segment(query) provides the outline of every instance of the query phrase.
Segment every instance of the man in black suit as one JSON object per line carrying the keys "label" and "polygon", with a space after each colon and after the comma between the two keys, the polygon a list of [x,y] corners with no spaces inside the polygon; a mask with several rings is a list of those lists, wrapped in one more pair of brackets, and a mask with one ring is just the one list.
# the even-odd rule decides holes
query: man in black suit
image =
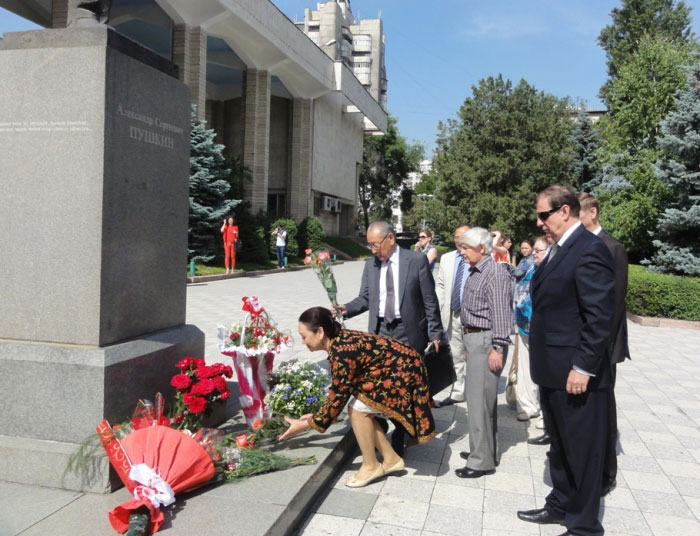
{"label": "man in black suit", "polygon": [[627,292],[628,270],[628,260],[627,253],[623,245],[604,231],[599,222],[600,207],[597,199],[589,193],[582,193],[578,195],[581,206],[580,220],[586,229],[601,239],[607,247],[611,254],[613,259],[615,278],[615,305],[610,353],[611,383],[609,391],[609,406],[608,410],[609,426],[603,475],[602,496],[606,495],[616,487],[617,461],[617,453],[616,449],[618,437],[616,406],[614,391],[616,376],[616,364],[621,363],[630,356],[628,344],[626,312],[626,306],[625,301]]}
{"label": "man in black suit", "polygon": [[613,323],[615,282],[611,255],[603,242],[585,229],[578,219],[580,204],[574,191],[569,187],[554,185],[543,190],[537,197],[537,224],[552,242],[549,255],[535,273],[531,285],[533,311],[530,329],[531,373],[533,381],[539,385],[545,426],[552,438],[549,455],[549,463],[553,489],[547,497],[544,508],[518,512],[518,518],[531,522],[564,524],[568,530],[563,535],[586,536],[604,534],[603,528],[598,518],[607,432],[608,393],[610,384],[609,341]]}
{"label": "man in black suit", "polygon": [[[437,350],[440,344],[442,329],[438,300],[436,295],[434,282],[426,255],[400,248],[396,242],[394,231],[390,224],[381,221],[372,223],[367,230],[367,242],[374,256],[365,262],[359,296],[347,303],[336,307],[342,314],[350,318],[369,310],[369,332],[394,338],[410,346],[422,356],[431,340]],[[392,446],[400,456],[404,449],[404,431],[402,426],[397,426],[392,436]]]}

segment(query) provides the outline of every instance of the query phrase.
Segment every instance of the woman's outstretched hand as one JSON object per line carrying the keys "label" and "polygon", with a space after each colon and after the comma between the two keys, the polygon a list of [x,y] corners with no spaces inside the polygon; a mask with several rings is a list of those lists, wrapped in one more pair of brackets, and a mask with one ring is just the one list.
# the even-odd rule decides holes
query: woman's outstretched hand
{"label": "woman's outstretched hand", "polygon": [[285,420],[290,424],[289,428],[282,434],[278,438],[279,441],[281,441],[294,437],[300,433],[306,431],[310,426],[309,422],[314,414],[311,413],[303,415],[300,419],[295,419],[285,416]]}

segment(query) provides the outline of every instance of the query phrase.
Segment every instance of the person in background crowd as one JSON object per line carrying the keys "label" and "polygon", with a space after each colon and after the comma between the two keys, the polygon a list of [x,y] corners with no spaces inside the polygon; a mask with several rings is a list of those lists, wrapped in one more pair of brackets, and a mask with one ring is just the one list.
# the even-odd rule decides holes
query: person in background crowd
{"label": "person in background crowd", "polygon": [[233,217],[230,217],[226,220],[224,220],[221,230],[223,236],[223,240],[225,253],[225,260],[226,274],[233,273],[235,268],[236,259],[235,246],[235,242],[238,240],[239,230]]}
{"label": "person in background crowd", "polygon": [[503,245],[504,238],[502,232],[498,230],[492,232],[493,241],[492,246],[492,256],[494,260],[497,264],[505,263],[509,263],[509,252]]}
{"label": "person in background crowd", "polygon": [[271,234],[276,237],[276,250],[278,265],[279,268],[285,268],[285,252],[287,240],[287,232],[280,226],[282,225],[277,225],[275,229]]}
{"label": "person in background crowd", "polygon": [[600,225],[599,219],[600,207],[597,199],[588,193],[580,193],[579,198],[581,205],[580,220],[586,229],[600,238],[607,247],[611,254],[613,259],[615,278],[615,306],[611,344],[611,356],[610,360],[611,374],[611,380],[608,409],[609,427],[607,436],[608,440],[603,474],[602,495],[606,495],[616,487],[617,463],[617,452],[616,448],[618,439],[616,404],[614,393],[616,377],[616,364],[621,362],[630,357],[628,342],[625,298],[626,300],[628,277],[628,260],[627,253],[623,245],[605,232]]}
{"label": "person in background crowd", "polygon": [[[458,251],[454,250],[446,253],[441,256],[436,279],[436,292],[440,306],[442,324],[446,331],[449,342],[456,375],[456,380],[452,386],[450,394],[448,398],[440,402],[441,407],[465,401],[466,356],[462,338],[461,307],[464,286],[469,275],[469,265]],[[461,224],[455,229],[454,234],[455,247],[457,247],[457,239],[472,227],[468,224]]]}
{"label": "person in background crowd", "polygon": [[516,264],[515,253],[511,249],[513,244],[513,240],[511,236],[505,234],[503,241],[503,247],[506,251],[509,259],[508,264],[515,268]]}
{"label": "person in background crowd", "polygon": [[612,257],[603,242],[585,229],[579,220],[580,202],[571,187],[554,185],[539,193],[536,203],[537,224],[552,242],[549,254],[534,274],[530,287],[533,309],[530,330],[531,377],[539,385],[545,428],[550,435],[549,466],[553,488],[546,498],[544,507],[516,513],[521,520],[542,524],[562,524],[566,526],[565,535],[603,535],[604,530],[599,518],[602,480],[608,425],[608,398],[610,382],[609,344],[614,314],[615,284]]}
{"label": "person in background crowd", "polygon": [[422,229],[419,234],[419,241],[414,245],[414,250],[423,253],[428,259],[430,270],[433,271],[438,255],[437,249],[432,245],[433,233],[426,229]]}
{"label": "person in background crowd", "polygon": [[[394,230],[389,223],[380,221],[371,224],[366,235],[368,245],[374,256],[365,262],[359,296],[347,303],[336,306],[335,310],[344,316],[351,318],[369,310],[368,332],[393,338],[411,347],[422,356],[430,342],[438,350],[443,331],[434,282],[426,255],[400,248],[396,242]],[[403,456],[405,436],[403,426],[397,425],[392,437],[392,446],[398,454]]]}
{"label": "person in background crowd", "polygon": [[532,305],[530,293],[530,284],[535,271],[544,259],[548,246],[546,237],[542,236],[536,239],[532,256],[533,262],[523,276],[516,285],[513,299],[515,307],[515,318],[517,329],[518,362],[517,369],[516,400],[517,420],[526,421],[540,416],[540,406],[538,396],[538,387],[533,382],[530,376],[529,338],[530,322],[532,315]]}
{"label": "person in background crowd", "polygon": [[457,240],[459,251],[470,266],[470,274],[464,290],[461,312],[461,321],[463,328],[463,341],[467,356],[466,397],[469,420],[469,439],[470,451],[459,454],[467,460],[465,468],[455,470],[458,477],[465,478],[477,478],[494,472],[497,464],[497,393],[499,377],[505,365],[508,345],[512,344],[509,337],[513,326],[511,284],[510,274],[505,268],[496,264],[491,256],[492,248],[492,236],[486,229],[475,227],[460,235]]}
{"label": "person in background crowd", "polygon": [[[386,475],[402,471],[405,467],[404,460],[390,445],[382,428],[375,419],[376,414],[393,415],[395,421],[418,443],[425,443],[435,436],[435,427],[429,404],[430,398],[426,370],[420,355],[413,349],[397,341],[383,336],[342,329],[329,310],[321,307],[312,307],[300,315],[298,329],[303,343],[312,351],[323,350],[327,352],[332,378],[325,404],[314,414],[307,414],[298,419],[285,418],[291,425],[278,439],[283,440],[294,436],[310,427],[323,432],[333,423],[347,404],[351,425],[362,454],[362,464],[358,472],[346,481],[345,486],[353,488],[363,487]],[[375,448],[382,454],[382,464],[376,459]]]}
{"label": "person in background crowd", "polygon": [[526,239],[521,242],[520,250],[523,257],[512,272],[513,277],[518,281],[525,275],[533,263],[533,259],[532,255],[533,251],[533,244],[530,239]]}

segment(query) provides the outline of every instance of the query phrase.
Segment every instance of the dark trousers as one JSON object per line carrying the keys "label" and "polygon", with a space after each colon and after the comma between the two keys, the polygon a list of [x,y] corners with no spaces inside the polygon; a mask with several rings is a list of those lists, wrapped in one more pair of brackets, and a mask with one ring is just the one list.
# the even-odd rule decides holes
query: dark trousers
{"label": "dark trousers", "polygon": [[618,431],[617,422],[616,403],[614,391],[616,376],[616,363],[611,363],[611,384],[609,388],[608,407],[608,427],[606,449],[603,471],[603,486],[607,486],[612,482],[616,480],[617,470],[617,451]]}
{"label": "dark trousers", "polygon": [[[384,320],[380,318],[375,329],[375,334],[386,336],[397,340],[409,346],[411,345],[409,344],[404,326],[400,319],[396,320],[390,324],[387,324]],[[391,419],[391,420],[395,427],[392,437],[392,445],[404,445],[406,432],[402,424],[398,420]],[[421,349],[417,351],[421,354]]]}
{"label": "dark trousers", "polygon": [[540,387],[540,395],[545,427],[552,439],[549,454],[550,472],[554,490],[546,497],[546,508],[565,514],[565,524],[568,531],[578,536],[602,535],[604,531],[598,518],[600,506],[600,496],[608,426],[608,389],[589,391],[581,395],[569,395],[566,391]]}
{"label": "dark trousers", "polygon": [[286,246],[276,246],[276,250],[278,265],[281,268],[285,266],[284,259]]}

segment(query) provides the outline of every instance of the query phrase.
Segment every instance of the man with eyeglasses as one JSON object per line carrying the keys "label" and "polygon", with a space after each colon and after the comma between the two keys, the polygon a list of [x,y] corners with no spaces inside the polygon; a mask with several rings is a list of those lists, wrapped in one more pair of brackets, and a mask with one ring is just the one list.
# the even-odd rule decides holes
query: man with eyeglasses
{"label": "man with eyeglasses", "polygon": [[[438,301],[435,291],[433,279],[426,255],[401,248],[397,245],[393,228],[386,222],[379,221],[371,224],[366,233],[367,242],[374,256],[366,261],[359,295],[348,303],[337,306],[337,310],[349,319],[369,310],[368,332],[384,335],[406,343],[422,355],[430,342],[439,349],[442,332]],[[392,446],[400,456],[404,450],[404,435],[402,426],[397,426],[392,436]]]}
{"label": "man with eyeglasses", "polygon": [[547,188],[538,195],[536,204],[537,224],[552,242],[549,254],[534,274],[531,285],[532,315],[530,326],[531,377],[540,388],[540,400],[546,429],[551,437],[549,461],[553,489],[546,498],[544,508],[517,512],[520,519],[534,523],[566,525],[567,530],[563,535],[596,535],[605,533],[598,518],[608,422],[608,395],[610,383],[609,342],[613,321],[615,286],[612,257],[604,243],[585,229],[579,220],[580,203],[575,193],[570,187],[555,185]]}

